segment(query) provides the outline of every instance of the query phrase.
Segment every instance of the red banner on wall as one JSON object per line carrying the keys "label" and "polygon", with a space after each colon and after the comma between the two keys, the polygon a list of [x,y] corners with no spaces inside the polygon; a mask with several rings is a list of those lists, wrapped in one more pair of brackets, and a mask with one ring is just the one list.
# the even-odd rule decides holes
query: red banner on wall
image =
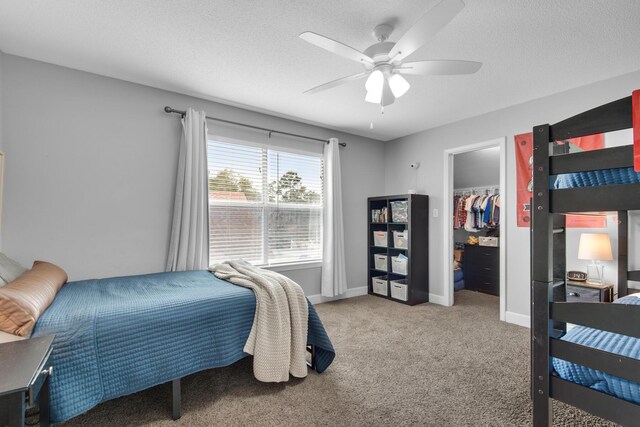
{"label": "red banner on wall", "polygon": [[634,152],[634,169],[636,172],[640,172],[640,90],[635,90],[632,94],[632,106],[633,128]]}
{"label": "red banner on wall", "polygon": [[517,223],[517,227],[530,227],[531,220],[530,213],[530,201],[533,189],[532,176],[533,160],[532,156],[533,150],[532,132],[514,136],[515,141],[516,175],[517,207],[516,205]]}
{"label": "red banner on wall", "polygon": [[[532,196],[533,186],[532,178],[533,154],[533,133],[527,133],[514,136],[515,143],[516,161],[517,221],[517,227],[530,227],[531,222],[530,207],[530,200]],[[606,227],[606,217],[600,216],[576,215],[567,215],[566,220],[566,226],[572,228],[602,228]],[[571,139],[566,141],[581,148],[586,151],[604,148],[604,136],[601,134]]]}

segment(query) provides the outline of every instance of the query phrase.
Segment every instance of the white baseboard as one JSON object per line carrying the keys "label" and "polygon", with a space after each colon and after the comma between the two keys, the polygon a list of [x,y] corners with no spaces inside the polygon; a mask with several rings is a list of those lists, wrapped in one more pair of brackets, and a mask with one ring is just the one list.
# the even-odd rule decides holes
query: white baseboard
{"label": "white baseboard", "polygon": [[356,288],[349,288],[344,294],[334,297],[325,297],[320,294],[312,295],[307,296],[308,300],[314,305],[327,302],[348,298],[350,298],[365,295],[367,294],[368,290],[367,286],[363,286]]}
{"label": "white baseboard", "polygon": [[530,328],[530,316],[525,315],[517,313],[507,311],[505,315],[505,322],[514,324],[528,328]]}
{"label": "white baseboard", "polygon": [[[355,288],[349,288],[346,293],[335,297],[325,297],[320,294],[306,296],[313,305],[343,299],[366,295],[368,291],[367,286]],[[439,295],[433,294],[429,294],[429,302],[440,305],[446,306],[446,301],[444,297]]]}
{"label": "white baseboard", "polygon": [[444,296],[439,295],[430,293],[429,296],[429,302],[432,303],[440,305],[447,306],[446,300]]}

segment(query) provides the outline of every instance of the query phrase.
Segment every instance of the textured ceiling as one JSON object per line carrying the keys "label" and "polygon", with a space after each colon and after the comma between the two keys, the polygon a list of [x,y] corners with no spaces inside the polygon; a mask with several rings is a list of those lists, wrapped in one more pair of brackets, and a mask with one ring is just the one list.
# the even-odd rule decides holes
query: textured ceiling
{"label": "textured ceiling", "polygon": [[473,76],[407,77],[412,86],[408,93],[381,114],[378,106],[364,102],[364,81],[355,82],[314,95],[302,94],[305,90],[328,81],[361,71],[361,65],[323,51],[297,38],[302,31],[314,31],[362,50],[375,42],[370,32],[377,24],[387,22],[396,28],[390,39],[395,41],[438,0],[373,1],[369,0],[277,1],[222,1],[200,0],[166,1],[143,0],[125,1],[69,0],[47,1],[0,0],[0,50],[8,53],[192,95],[383,140],[387,140],[640,69],[640,0],[465,0],[467,6],[438,36],[411,56],[409,60],[432,59],[464,59],[484,62],[483,68]]}

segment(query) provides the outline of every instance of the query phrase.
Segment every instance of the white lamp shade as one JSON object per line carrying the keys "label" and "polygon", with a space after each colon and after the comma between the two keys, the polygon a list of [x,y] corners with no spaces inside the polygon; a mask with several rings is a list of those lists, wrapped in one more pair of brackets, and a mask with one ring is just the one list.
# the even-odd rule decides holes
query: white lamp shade
{"label": "white lamp shade", "polygon": [[365,101],[373,103],[380,103],[382,99],[382,95],[384,80],[384,76],[382,72],[378,70],[374,70],[369,76],[365,84],[365,87],[367,91],[367,94],[365,98]]}
{"label": "white lamp shade", "polygon": [[380,70],[376,70],[371,73],[367,79],[365,84],[365,88],[369,91],[374,90],[381,90],[384,77],[383,73]]}
{"label": "white lamp shade", "polygon": [[368,91],[365,97],[365,101],[368,102],[378,104],[381,102],[382,98],[382,92],[373,90],[372,91]]}
{"label": "white lamp shade", "polygon": [[583,233],[580,237],[578,258],[582,260],[613,260],[610,238],[608,234],[599,233],[597,234]]}
{"label": "white lamp shade", "polygon": [[410,87],[410,85],[405,78],[398,74],[394,74],[389,78],[389,83],[391,90],[396,98],[400,97],[406,93]]}

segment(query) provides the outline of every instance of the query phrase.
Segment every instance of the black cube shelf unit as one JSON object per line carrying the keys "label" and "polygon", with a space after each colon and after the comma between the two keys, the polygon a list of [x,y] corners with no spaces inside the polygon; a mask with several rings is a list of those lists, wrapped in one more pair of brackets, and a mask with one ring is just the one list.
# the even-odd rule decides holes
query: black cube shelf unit
{"label": "black cube shelf unit", "polygon": [[[374,197],[368,198],[368,294],[411,305],[428,302],[429,288],[428,224],[429,212],[427,195],[407,194],[401,195]],[[386,218],[375,214],[387,211]],[[402,256],[407,257],[406,262],[402,260]]]}

